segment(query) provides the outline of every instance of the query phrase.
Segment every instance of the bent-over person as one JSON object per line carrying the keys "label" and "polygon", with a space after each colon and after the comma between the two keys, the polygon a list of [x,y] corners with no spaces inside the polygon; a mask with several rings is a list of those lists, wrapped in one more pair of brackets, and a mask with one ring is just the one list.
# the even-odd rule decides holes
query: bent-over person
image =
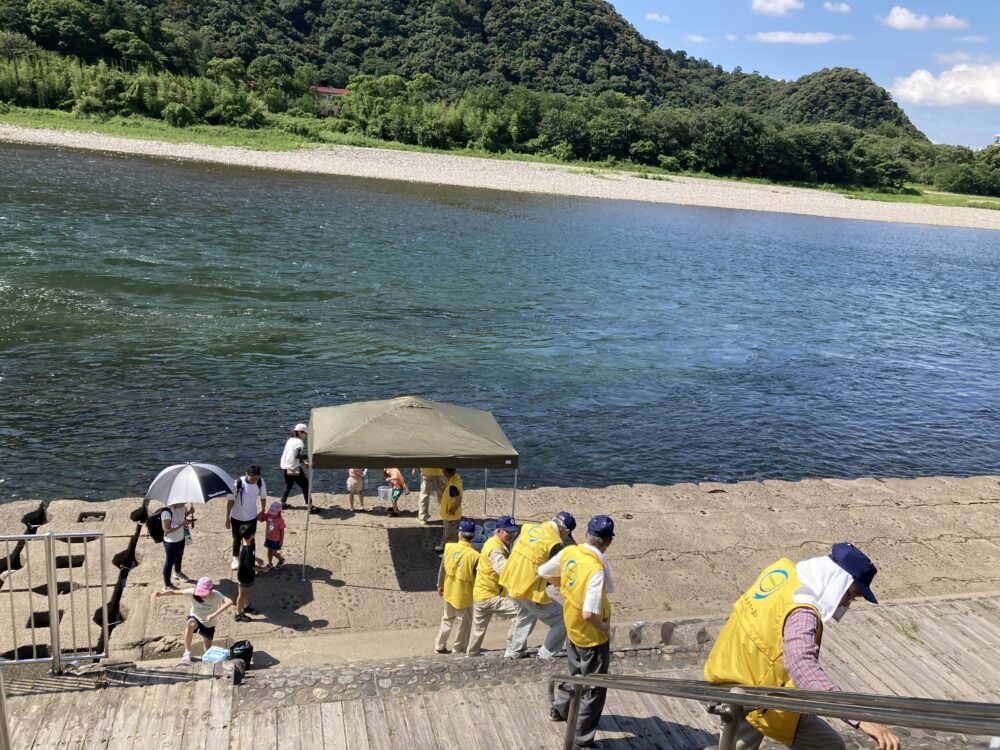
{"label": "bent-over person", "polygon": [[[467,656],[472,657],[479,656],[487,628],[493,617],[514,618],[518,612],[515,605],[506,595],[499,581],[510,552],[510,546],[518,533],[518,528],[512,516],[505,515],[498,518],[495,533],[484,545],[479,555],[473,592],[473,615],[472,634],[467,651]],[[508,636],[508,643],[513,633],[513,621]]]}

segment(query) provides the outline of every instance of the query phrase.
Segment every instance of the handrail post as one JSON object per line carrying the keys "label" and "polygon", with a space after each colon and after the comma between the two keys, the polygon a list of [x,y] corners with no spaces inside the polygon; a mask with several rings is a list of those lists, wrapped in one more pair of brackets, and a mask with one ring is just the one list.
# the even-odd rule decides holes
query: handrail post
{"label": "handrail post", "polygon": [[[740,728],[746,712],[744,706],[740,704],[729,703],[726,710],[721,713],[723,723],[723,727],[720,735],[719,750],[736,750],[736,746]],[[744,693],[744,691],[738,688],[733,688],[732,693]]]}
{"label": "handrail post", "polygon": [[61,674],[61,657],[60,630],[56,573],[56,565],[54,539],[54,533],[50,531],[45,534],[46,564],[46,576],[49,607],[50,649],[51,647],[52,673]]}
{"label": "handrail post", "polygon": [[11,750],[11,742],[9,732],[9,726],[6,705],[6,695],[2,669],[0,669],[0,750]]}
{"label": "handrail post", "polygon": [[109,632],[110,628],[108,620],[108,596],[107,583],[106,556],[105,535],[102,531],[100,535],[100,564],[101,578],[100,582],[101,600],[103,647],[103,653],[101,658],[108,658],[110,654]]}
{"label": "handrail post", "polygon": [[576,734],[576,730],[579,714],[580,705],[583,689],[583,685],[576,683],[573,687],[573,692],[566,721],[567,725],[564,741],[563,750],[572,750]]}

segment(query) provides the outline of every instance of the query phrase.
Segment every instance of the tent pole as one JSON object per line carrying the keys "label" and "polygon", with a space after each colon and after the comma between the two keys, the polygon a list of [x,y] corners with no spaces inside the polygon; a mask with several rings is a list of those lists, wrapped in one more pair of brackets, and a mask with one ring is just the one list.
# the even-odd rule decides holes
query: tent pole
{"label": "tent pole", "polygon": [[517,481],[518,474],[518,470],[519,469],[515,468],[514,476],[514,480],[511,511],[511,516],[516,518],[515,511],[516,503]]}
{"label": "tent pole", "polygon": [[301,578],[302,582],[306,580],[306,574],[305,574],[307,554],[307,549],[312,512],[313,502],[313,496],[315,491],[314,482],[314,473],[311,462],[308,471],[308,483],[309,489],[307,507],[307,519],[303,549],[303,556]]}
{"label": "tent pole", "polygon": [[484,469],[484,502],[483,519],[486,520],[487,516],[487,505],[488,483],[488,469]]}

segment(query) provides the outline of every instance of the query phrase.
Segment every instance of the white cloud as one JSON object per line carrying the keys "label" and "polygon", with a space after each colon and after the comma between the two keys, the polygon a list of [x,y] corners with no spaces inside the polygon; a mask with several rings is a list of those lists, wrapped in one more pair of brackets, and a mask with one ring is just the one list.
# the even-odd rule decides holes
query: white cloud
{"label": "white cloud", "polygon": [[828,12],[839,13],[849,13],[851,10],[851,6],[845,2],[824,2],[823,6]]}
{"label": "white cloud", "polygon": [[701,35],[688,35],[684,37],[684,40],[690,43],[703,43],[708,41],[706,37]]}
{"label": "white cloud", "polygon": [[979,35],[967,35],[965,36],[957,37],[955,41],[967,43],[972,43],[983,44],[988,41],[987,37]]}
{"label": "white cloud", "polygon": [[968,21],[949,14],[932,17],[925,15],[919,15],[908,9],[901,6],[894,6],[885,18],[880,18],[884,25],[900,31],[925,31],[931,29],[948,29],[953,30],[968,28]]}
{"label": "white cloud", "polygon": [[935,77],[930,71],[922,69],[913,72],[910,76],[896,78],[890,91],[898,101],[921,106],[938,106],[943,107],[973,105],[1000,106],[1000,62],[986,64],[957,64]]}
{"label": "white cloud", "polygon": [[653,21],[663,23],[670,23],[671,20],[669,16],[660,14],[658,13],[652,12],[646,14],[645,18],[649,21]]}
{"label": "white cloud", "polygon": [[853,40],[853,36],[846,34],[839,35],[826,32],[797,32],[776,31],[772,32],[758,32],[749,39],[755,42],[793,44],[804,45],[823,44],[835,41],[848,41]]}
{"label": "white cloud", "polygon": [[959,63],[972,61],[972,55],[966,52],[960,51],[954,51],[956,52],[942,53],[935,53],[934,57],[936,61],[944,65],[953,65]]}
{"label": "white cloud", "polygon": [[801,0],[752,0],[752,10],[757,13],[775,16],[784,16],[793,11],[802,9],[805,3]]}
{"label": "white cloud", "polygon": [[738,40],[738,36],[734,34],[727,34],[726,36],[725,34],[725,39],[731,42],[734,42]]}

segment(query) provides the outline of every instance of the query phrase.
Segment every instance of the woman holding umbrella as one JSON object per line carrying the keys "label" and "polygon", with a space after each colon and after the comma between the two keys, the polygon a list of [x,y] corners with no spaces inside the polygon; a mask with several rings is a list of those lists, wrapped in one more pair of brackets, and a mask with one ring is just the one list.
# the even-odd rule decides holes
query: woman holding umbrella
{"label": "woman holding umbrella", "polygon": [[165,560],[163,571],[164,591],[174,590],[178,589],[171,581],[171,572],[175,571],[177,579],[185,583],[194,583],[182,570],[182,563],[186,538],[186,529],[193,527],[195,519],[193,509],[189,509],[186,503],[179,501],[164,508],[159,515],[163,528],[163,542],[165,554]]}

